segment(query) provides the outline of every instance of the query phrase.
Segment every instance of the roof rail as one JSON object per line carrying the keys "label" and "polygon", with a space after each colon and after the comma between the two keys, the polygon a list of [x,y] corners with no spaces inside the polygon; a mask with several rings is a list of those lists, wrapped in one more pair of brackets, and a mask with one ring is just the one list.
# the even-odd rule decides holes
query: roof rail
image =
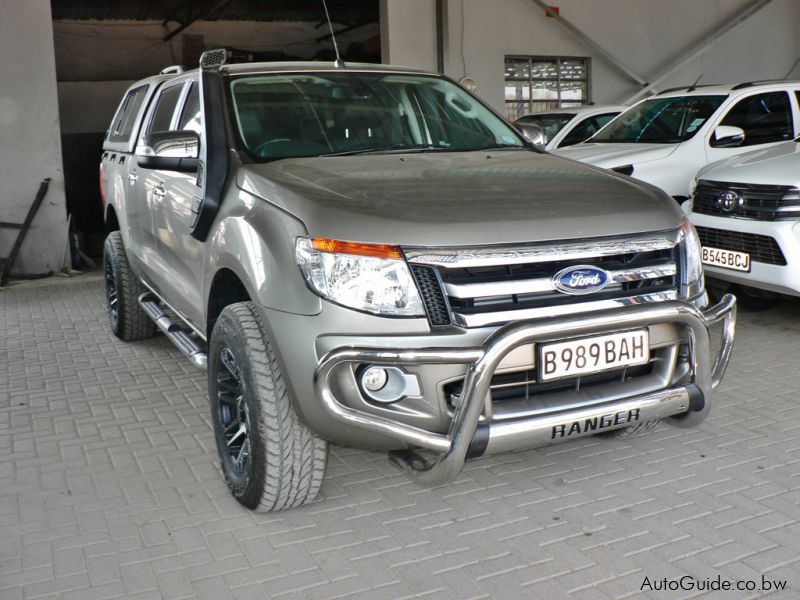
{"label": "roof rail", "polygon": [[683,85],[662,90],[653,95],[659,95],[667,93],[670,93],[682,90],[686,90],[688,92],[698,88],[711,87],[718,84],[702,84],[700,85]]}
{"label": "roof rail", "polygon": [[732,90],[736,90],[763,84],[778,83],[795,83],[795,80],[781,79],[770,79],[766,80],[760,80],[740,83],[736,85],[731,88]]}
{"label": "roof rail", "polygon": [[173,65],[165,68],[160,71],[160,74],[182,74],[185,70],[184,66],[180,65]]}

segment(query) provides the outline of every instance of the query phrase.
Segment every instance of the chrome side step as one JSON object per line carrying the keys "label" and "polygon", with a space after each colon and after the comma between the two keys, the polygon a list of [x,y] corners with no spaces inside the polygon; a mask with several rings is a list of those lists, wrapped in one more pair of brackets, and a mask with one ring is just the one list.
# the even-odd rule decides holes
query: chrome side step
{"label": "chrome side step", "polygon": [[142,308],[166,336],[190,361],[193,365],[204,370],[207,370],[207,355],[187,331],[171,321],[163,311],[158,302],[151,294],[145,293],[140,296],[138,300]]}

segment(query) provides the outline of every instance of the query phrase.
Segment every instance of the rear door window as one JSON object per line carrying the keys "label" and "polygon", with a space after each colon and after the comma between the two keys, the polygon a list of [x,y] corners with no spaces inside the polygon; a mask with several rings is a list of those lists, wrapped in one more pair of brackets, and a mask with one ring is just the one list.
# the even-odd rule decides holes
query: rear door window
{"label": "rear door window", "polygon": [[[742,128],[746,134],[743,146],[748,146],[788,140],[793,137],[793,130],[792,107],[788,93],[783,91],[753,95],[738,101],[719,124]],[[712,137],[711,146],[715,143]]]}
{"label": "rear door window", "polygon": [[111,142],[129,142],[141,107],[147,94],[148,86],[145,85],[131,90],[127,93],[116,114],[108,133],[107,140]]}
{"label": "rear door window", "polygon": [[149,125],[148,132],[151,133],[169,131],[172,120],[183,86],[181,83],[164,89],[160,94]]}

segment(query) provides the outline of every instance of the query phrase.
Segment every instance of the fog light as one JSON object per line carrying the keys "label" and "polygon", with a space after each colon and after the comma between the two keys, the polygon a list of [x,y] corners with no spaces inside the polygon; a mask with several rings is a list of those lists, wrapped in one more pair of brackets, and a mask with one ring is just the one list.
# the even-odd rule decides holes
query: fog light
{"label": "fog light", "polygon": [[389,378],[386,369],[379,367],[369,367],[364,372],[362,376],[362,384],[365,389],[371,392],[376,392],[384,388]]}
{"label": "fog light", "polygon": [[384,404],[395,402],[405,397],[419,397],[421,394],[419,382],[416,375],[404,372],[401,368],[394,366],[365,365],[359,372],[358,378],[360,391],[370,400]]}

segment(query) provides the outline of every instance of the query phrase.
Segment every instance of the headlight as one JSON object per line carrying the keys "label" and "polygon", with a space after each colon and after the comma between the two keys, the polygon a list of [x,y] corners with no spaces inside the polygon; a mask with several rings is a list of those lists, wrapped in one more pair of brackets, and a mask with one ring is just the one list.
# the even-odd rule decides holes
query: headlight
{"label": "headlight", "polygon": [[701,255],[702,250],[698,235],[693,225],[686,218],[681,225],[682,234],[681,271],[681,280],[682,295],[687,299],[693,299],[700,295],[705,291],[704,284],[704,276]]}
{"label": "headlight", "polygon": [[296,239],[296,260],[307,283],[314,292],[326,299],[349,308],[385,316],[402,317],[422,317],[425,313],[416,285],[399,248],[391,245],[354,243],[315,237],[307,238]]}

